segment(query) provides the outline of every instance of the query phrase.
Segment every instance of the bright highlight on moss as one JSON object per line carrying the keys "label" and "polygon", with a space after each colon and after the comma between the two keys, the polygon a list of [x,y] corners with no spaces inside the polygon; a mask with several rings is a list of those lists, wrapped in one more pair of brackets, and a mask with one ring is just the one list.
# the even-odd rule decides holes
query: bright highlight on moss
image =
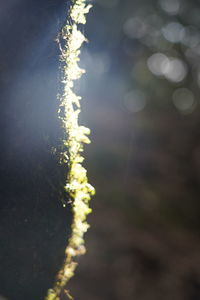
{"label": "bright highlight on moss", "polygon": [[79,62],[80,48],[86,39],[77,26],[86,23],[86,15],[89,11],[92,5],[86,5],[85,0],[72,0],[72,4],[69,10],[67,19],[67,23],[62,30],[61,37],[65,44],[62,50],[61,60],[63,64],[63,94],[60,98],[59,115],[65,136],[63,143],[63,151],[61,154],[61,163],[67,164],[69,169],[65,188],[69,196],[72,203],[73,219],[72,226],[72,230],[65,253],[65,260],[63,266],[59,272],[53,288],[49,290],[46,300],[59,300],[61,292],[64,291],[69,299],[73,299],[65,288],[66,284],[74,274],[75,269],[77,265],[76,257],[85,253],[84,240],[84,234],[87,230],[89,226],[86,220],[87,216],[91,211],[88,203],[91,197],[95,193],[94,189],[88,182],[86,169],[82,165],[83,159],[82,152],[84,143],[91,143],[87,135],[91,132],[88,128],[79,125],[78,118],[80,111],[80,101],[81,97],[76,95],[73,91],[74,81],[80,78],[85,71],[79,67],[78,62]]}

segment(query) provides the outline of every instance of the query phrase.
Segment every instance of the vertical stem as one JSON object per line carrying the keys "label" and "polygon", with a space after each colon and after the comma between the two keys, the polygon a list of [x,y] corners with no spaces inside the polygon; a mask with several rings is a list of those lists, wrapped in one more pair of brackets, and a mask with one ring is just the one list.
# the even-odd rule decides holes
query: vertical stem
{"label": "vertical stem", "polygon": [[[95,192],[93,187],[88,183],[87,174],[87,170],[81,165],[84,159],[81,154],[84,143],[91,143],[87,135],[91,132],[88,128],[79,125],[80,101],[81,97],[75,94],[73,90],[74,81],[80,78],[85,71],[79,67],[78,63],[80,59],[80,48],[86,39],[79,29],[79,24],[86,24],[86,15],[89,11],[92,5],[86,5],[86,0],[73,0],[67,17],[67,24],[62,28],[61,37],[64,42],[64,45],[60,59],[63,66],[63,77],[62,81],[63,87],[63,95],[59,98],[60,102],[58,113],[64,133],[64,137],[62,145],[63,150],[60,156],[61,163],[67,164],[69,169],[65,188],[70,197],[72,205],[73,219],[71,233],[65,253],[65,259],[62,267],[58,274],[53,288],[48,290],[48,294],[45,300],[59,300],[61,292],[65,288],[66,284],[74,274],[77,264],[76,257],[85,253],[84,240],[84,233],[88,230],[89,226],[86,220],[87,216],[91,211],[88,204],[91,197]],[[66,295],[70,298],[68,293],[66,290]]]}

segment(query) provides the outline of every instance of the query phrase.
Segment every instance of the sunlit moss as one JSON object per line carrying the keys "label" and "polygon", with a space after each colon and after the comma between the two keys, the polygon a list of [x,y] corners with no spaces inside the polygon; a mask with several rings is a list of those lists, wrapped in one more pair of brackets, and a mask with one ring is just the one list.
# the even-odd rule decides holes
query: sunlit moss
{"label": "sunlit moss", "polygon": [[[59,115],[65,136],[63,140],[62,151],[60,154],[60,159],[61,163],[67,164],[69,169],[65,188],[71,200],[72,204],[73,215],[72,230],[65,253],[65,261],[57,277],[53,288],[49,290],[46,300],[59,300],[61,291],[65,288],[66,284],[74,274],[75,269],[77,265],[76,257],[85,253],[84,240],[84,234],[87,230],[89,226],[86,220],[87,216],[91,211],[88,204],[91,197],[94,193],[94,188],[88,182],[86,169],[81,165],[84,159],[81,154],[84,143],[90,143],[88,136],[90,132],[88,128],[79,125],[78,119],[80,111],[80,103],[81,97],[75,94],[73,90],[74,81],[80,78],[85,71],[79,67],[78,62],[79,62],[80,48],[86,39],[77,26],[86,23],[86,15],[89,11],[92,5],[86,5],[85,0],[73,0],[67,18],[67,23],[62,30],[61,37],[64,42],[62,49],[61,61],[63,65],[63,76],[62,80],[63,86],[63,93],[60,98]],[[65,294],[72,299],[67,290],[65,290]]]}

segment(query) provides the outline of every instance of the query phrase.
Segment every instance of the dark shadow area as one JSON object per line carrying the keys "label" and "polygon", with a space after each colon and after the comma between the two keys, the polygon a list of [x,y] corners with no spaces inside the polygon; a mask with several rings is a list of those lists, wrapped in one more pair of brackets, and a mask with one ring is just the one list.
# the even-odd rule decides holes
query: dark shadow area
{"label": "dark shadow area", "polygon": [[59,54],[58,47],[55,40],[66,16],[67,8],[65,1],[13,1],[9,0],[1,4],[0,20],[0,98],[1,102],[0,119],[1,136],[0,159],[0,294],[11,300],[26,300],[43,299],[48,288],[52,287],[56,274],[62,263],[64,256],[64,251],[70,231],[71,215],[69,209],[63,209],[61,200],[64,196],[63,191],[66,170],[58,164],[57,158],[52,149],[59,145],[61,136],[57,115],[58,102],[57,95],[59,88],[58,74]]}

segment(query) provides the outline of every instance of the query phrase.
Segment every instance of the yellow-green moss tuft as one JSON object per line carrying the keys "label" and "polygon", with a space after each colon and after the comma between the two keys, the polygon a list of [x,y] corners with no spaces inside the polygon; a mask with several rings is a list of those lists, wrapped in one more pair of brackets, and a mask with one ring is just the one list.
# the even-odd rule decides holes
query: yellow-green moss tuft
{"label": "yellow-green moss tuft", "polygon": [[45,300],[59,300],[62,289],[68,297],[72,299],[67,290],[64,290],[66,284],[74,274],[77,264],[75,260],[76,257],[85,253],[84,240],[84,233],[88,230],[89,226],[86,220],[87,216],[91,211],[88,203],[91,197],[95,192],[93,187],[88,183],[87,174],[87,170],[81,165],[84,159],[81,154],[84,143],[90,143],[88,136],[90,132],[88,128],[79,125],[78,119],[80,111],[80,103],[81,97],[75,94],[73,90],[74,81],[80,78],[85,71],[79,67],[78,62],[79,62],[80,48],[86,40],[85,36],[81,32],[78,28],[78,24],[86,24],[86,15],[89,11],[92,5],[86,5],[85,0],[73,0],[67,18],[67,24],[62,28],[61,37],[66,43],[62,49],[61,60],[63,67],[63,76],[62,80],[63,86],[63,95],[59,98],[60,104],[58,113],[65,136],[63,142],[62,148],[64,149],[60,155],[60,162],[68,165],[68,173],[65,188],[72,202],[73,220],[71,233],[65,253],[65,260],[63,266],[59,272],[53,288],[49,290]]}

